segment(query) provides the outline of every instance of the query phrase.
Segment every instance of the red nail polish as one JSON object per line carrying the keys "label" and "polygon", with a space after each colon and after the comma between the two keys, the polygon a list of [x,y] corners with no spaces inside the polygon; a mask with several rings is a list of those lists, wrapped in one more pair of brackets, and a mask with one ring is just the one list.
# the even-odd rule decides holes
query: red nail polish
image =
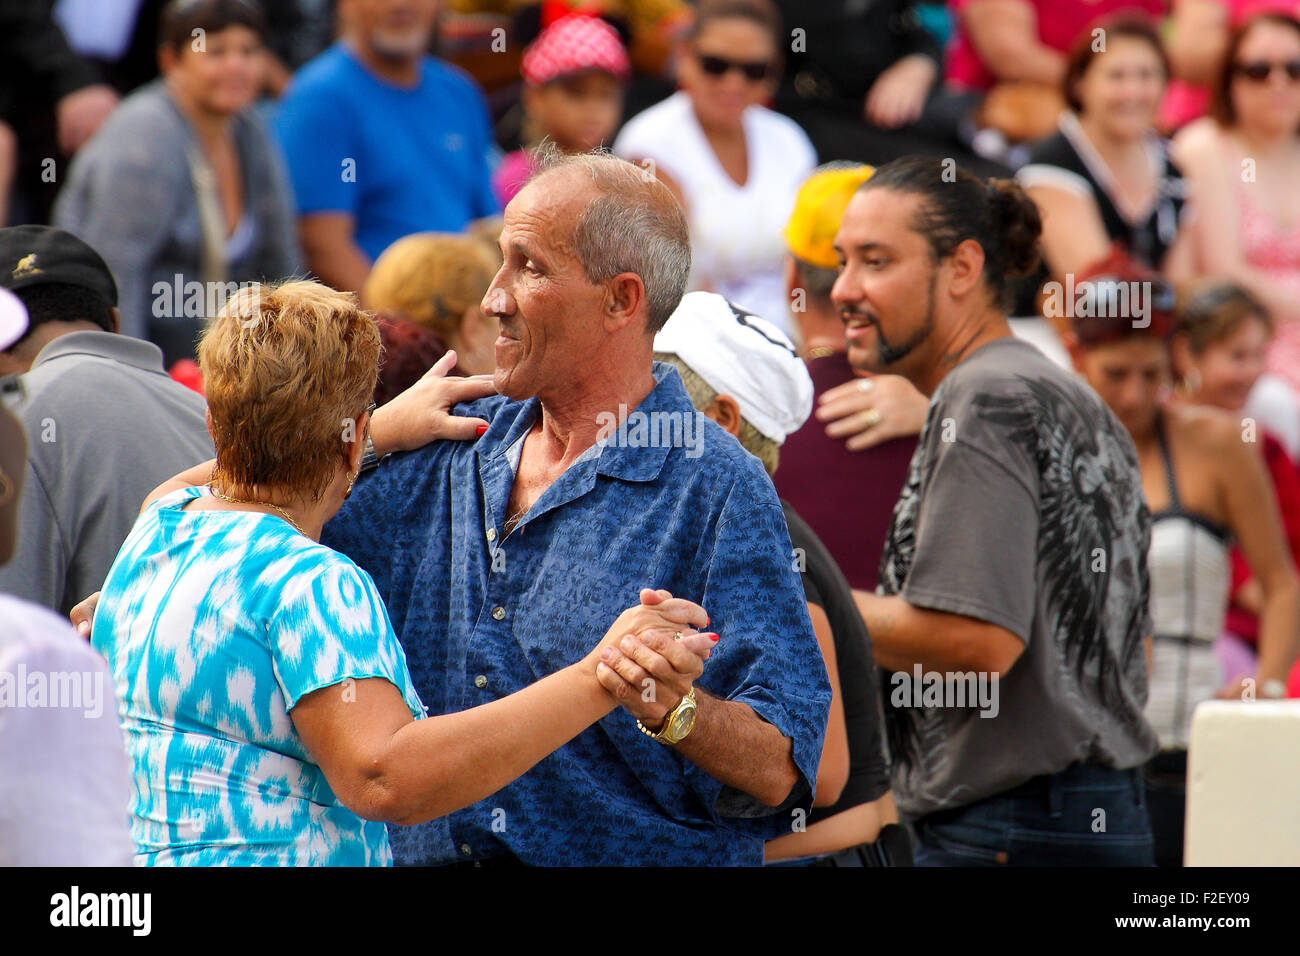
{"label": "red nail polish", "polygon": [[719,639],[719,634],[711,632],[705,635],[706,636],[710,637],[712,641],[717,642]]}
{"label": "red nail polish", "polygon": [[489,426],[485,424],[476,427],[476,436],[481,436],[487,431]]}

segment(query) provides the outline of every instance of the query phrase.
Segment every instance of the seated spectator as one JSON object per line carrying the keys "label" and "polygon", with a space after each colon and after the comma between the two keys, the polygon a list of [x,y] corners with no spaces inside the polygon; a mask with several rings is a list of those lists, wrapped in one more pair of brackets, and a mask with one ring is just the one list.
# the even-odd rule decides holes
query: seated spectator
{"label": "seated spectator", "polygon": [[1275,333],[1269,348],[1267,369],[1300,391],[1300,148],[1300,19],[1280,14],[1264,14],[1248,20],[1231,35],[1214,93],[1211,116],[1186,127],[1175,140],[1178,163],[1186,170],[1197,212],[1194,232],[1198,273],[1231,279],[1257,297],[1276,322]]}
{"label": "seated spectator", "polygon": [[1149,283],[1150,298],[1141,323],[1132,309],[1105,317],[1075,317],[1067,343],[1078,370],[1122,422],[1137,448],[1143,490],[1152,520],[1148,560],[1151,582],[1150,607],[1154,638],[1149,651],[1149,694],[1145,712],[1159,739],[1160,750],[1144,770],[1158,866],[1182,866],[1187,745],[1195,706],[1216,696],[1242,698],[1243,684],[1225,685],[1213,650],[1227,612],[1231,542],[1237,541],[1260,582],[1260,656],[1255,678],[1258,695],[1284,697],[1284,680],[1295,658],[1300,634],[1300,581],[1287,550],[1278,509],[1261,456],[1243,437],[1240,420],[1218,409],[1157,401],[1171,371],[1167,336],[1173,331],[1173,294],[1153,273],[1117,255],[1080,280],[1092,284],[1099,299],[1121,284]]}
{"label": "seated spectator", "polygon": [[[578,637],[623,608],[647,579],[706,608],[722,640],[701,681],[655,663],[633,639],[606,650],[624,709],[494,796],[455,814],[444,825],[393,832],[394,856],[402,864],[516,860],[530,864],[760,865],[765,839],[787,832],[793,815],[810,807],[831,695],[800,585],[789,562],[790,542],[777,497],[761,465],[717,425],[696,413],[675,369],[653,361],[653,336],[681,301],[690,263],[686,218],[666,187],[630,163],[597,153],[566,156],[555,149],[535,179],[508,204],[500,244],[505,261],[483,301],[484,312],[500,321],[495,378],[500,394],[465,407],[491,424],[474,445],[443,442],[414,453],[384,457],[325,530],[325,542],[349,555],[373,576],[408,656],[416,689],[435,712],[458,710],[505,695],[533,681],[534,668],[553,669],[586,653]],[[376,433],[375,453],[384,454],[388,440]]]}
{"label": "seated spectator", "polygon": [[[52,611],[15,596],[0,592],[0,685],[6,689],[0,693],[0,866],[47,866],[130,865],[130,842],[126,822],[130,786],[114,696],[104,662]],[[0,567],[14,555],[26,444],[22,426],[0,399]],[[9,348],[27,329],[22,303],[11,293],[0,289],[0,349]],[[28,697],[32,676],[72,675],[74,681],[50,682],[38,702]]]}
{"label": "seated spectator", "polygon": [[[7,127],[23,150],[14,153],[14,222],[47,222],[60,171],[52,178],[50,162],[74,155],[90,138],[119,103],[119,98],[93,63],[75,53],[53,17],[52,3],[11,0],[0,4],[0,129]],[[0,172],[0,208],[8,204],[10,184]],[[12,221],[7,215],[0,215],[0,228]]]}
{"label": "seated spectator", "polygon": [[[607,144],[621,122],[624,89],[630,70],[627,54],[616,30],[606,22],[593,16],[568,15],[547,26],[523,53],[522,72],[524,83],[522,98],[527,139],[533,148],[541,139],[549,139],[567,153],[588,152]],[[527,148],[510,153],[504,158],[493,177],[494,190],[502,207],[509,202],[535,171]]]}
{"label": "seated spectator", "polygon": [[118,333],[117,290],[107,264],[94,250],[68,232],[43,226],[19,226],[0,230],[0,285],[13,291],[25,304],[32,324],[26,335],[0,354],[0,375],[18,375],[7,383],[20,391],[14,411],[31,437],[20,513],[18,547],[14,559],[0,570],[0,591],[7,591],[66,614],[78,600],[98,590],[148,491],[169,475],[212,456],[212,444],[205,425],[203,399],[165,376],[158,347]]}
{"label": "seated spectator", "polygon": [[788,332],[788,303],[782,281],[783,252],[778,234],[791,210],[798,187],[815,166],[815,152],[805,133],[791,120],[762,106],[779,80],[781,51],[786,46],[779,19],[769,0],[704,0],[679,62],[680,91],[628,121],[614,143],[615,154],[649,166],[679,196],[690,222],[693,263],[692,288],[715,292],[759,314],[771,316],[773,324]]}
{"label": "seated spectator", "polygon": [[1162,16],[1165,6],[1163,0],[951,0],[949,5],[956,17],[954,33],[946,52],[945,79],[950,88],[986,95],[976,121],[1012,142],[1029,142],[1050,134],[1062,107],[1061,87],[1067,73],[1067,52],[1080,42],[1094,40],[1095,21],[1123,10],[1139,10],[1153,17]]}
{"label": "seated spectator", "polygon": [[[617,706],[596,677],[601,650],[630,633],[665,637],[687,670],[697,676],[716,635],[683,634],[707,615],[695,604],[657,596],[619,616],[594,651],[526,690],[478,708],[427,719],[374,582],[345,557],[318,543],[322,527],[347,498],[361,461],[379,350],[378,331],[352,298],[314,283],[292,282],[231,298],[205,334],[200,354],[217,457],[154,489],[107,577],[94,617],[92,643],[108,659],[122,703],[122,718],[137,785],[130,809],[138,863],[149,865],[382,865],[392,862],[384,823],[413,823],[438,817],[491,794]],[[489,381],[446,382],[442,407],[492,391]],[[425,429],[428,437],[463,437],[473,424],[441,414]]]}
{"label": "seated spectator", "polygon": [[[818,772],[814,809],[807,819],[766,845],[766,861],[791,860],[806,865],[882,866],[910,859],[907,840],[897,825],[897,812],[890,795],[879,695],[879,676],[872,660],[870,639],[855,606],[850,587],[828,551],[788,503],[781,502],[794,547],[793,562],[801,574],[808,608],[831,682],[831,710]],[[728,431],[773,474],[777,469],[782,443],[811,411],[812,383],[792,344],[771,323],[744,313],[716,293],[690,292],[655,339],[656,359],[674,364],[695,407]]]}
{"label": "seated spectator", "polygon": [[382,253],[368,276],[361,298],[367,308],[376,312],[383,345],[375,403],[383,405],[414,384],[450,349],[457,351],[455,374],[487,374],[495,369],[496,322],[482,314],[479,306],[500,264],[499,256],[480,239],[467,236],[427,233],[402,238]]}
{"label": "seated spectator", "polygon": [[460,232],[473,220],[500,212],[489,181],[493,149],[490,119],[480,90],[464,73],[426,54],[437,15],[437,0],[421,0],[400,4],[370,0],[339,0],[341,40],[300,70],[281,99],[275,126],[286,155],[298,211],[300,236],[309,269],[323,282],[338,289],[360,292],[373,261],[398,238],[423,231]]}
{"label": "seated spectator", "polygon": [[878,164],[903,155],[919,153],[953,156],[961,165],[988,174],[1008,175],[1008,170],[973,153],[962,137],[962,125],[975,98],[946,92],[941,83],[941,51],[935,36],[922,24],[916,0],[863,3],[858,0],[823,0],[812,5],[802,0],[776,0],[784,22],[803,31],[800,43],[791,43],[774,107],[797,121],[813,142],[821,161],[846,160]]}
{"label": "seated spectator", "polygon": [[[282,278],[300,268],[289,195],[281,160],[273,142],[250,109],[262,83],[262,18],[256,7],[234,0],[175,1],[164,10],[158,55],[163,77],[132,94],[73,162],[55,207],[55,222],[103,252],[122,292],[123,333],[158,343],[168,367],[192,355],[203,322],[233,284]],[[192,30],[206,30],[202,47],[196,46]]]}
{"label": "seated spectator", "polygon": [[[1179,397],[1190,404],[1218,407],[1237,415],[1244,437],[1254,442],[1264,459],[1278,504],[1293,564],[1300,561],[1300,474],[1280,442],[1267,430],[1266,424],[1250,418],[1247,402],[1263,372],[1265,351],[1271,332],[1271,322],[1259,301],[1237,285],[1207,278],[1179,297],[1177,330],[1172,342],[1172,366],[1176,380],[1180,382]],[[1224,631],[1216,645],[1220,665],[1229,681],[1256,673],[1260,612],[1263,602],[1262,588],[1239,545],[1234,543],[1231,554],[1232,569],[1230,599]]]}
{"label": "seated spectator", "polygon": [[[1038,278],[1076,276],[1109,254],[1113,243],[1141,263],[1175,277],[1186,275],[1190,245],[1183,227],[1184,187],[1182,176],[1152,124],[1168,77],[1168,65],[1154,26],[1144,18],[1124,17],[1097,24],[1106,33],[1103,51],[1085,33],[1073,47],[1067,60],[1063,85],[1069,110],[1062,113],[1057,134],[1035,146],[1016,178],[1038,206],[1043,219],[1042,246],[1046,269]],[[1061,333],[1069,322],[1063,315],[1048,315]]]}
{"label": "seated spectator", "polygon": [[832,244],[844,211],[855,190],[871,175],[872,167],[834,164],[820,169],[802,186],[783,234],[787,248],[785,281],[807,368],[813,383],[818,411],[785,439],[784,465],[774,479],[779,494],[807,522],[855,589],[875,589],[882,547],[928,405],[928,400],[900,375],[860,375],[848,364],[843,321],[829,294],[838,274],[838,260]]}

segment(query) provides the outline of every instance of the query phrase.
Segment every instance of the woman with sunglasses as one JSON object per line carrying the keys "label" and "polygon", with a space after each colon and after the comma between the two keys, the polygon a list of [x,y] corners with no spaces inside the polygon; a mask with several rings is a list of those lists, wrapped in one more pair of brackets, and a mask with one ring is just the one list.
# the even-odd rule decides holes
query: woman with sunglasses
{"label": "woman with sunglasses", "polygon": [[1278,696],[1300,636],[1300,584],[1280,529],[1281,521],[1263,461],[1251,443],[1244,441],[1240,421],[1221,410],[1162,401],[1170,376],[1169,336],[1174,328],[1172,291],[1158,276],[1122,255],[1114,255],[1079,282],[1092,288],[1097,302],[1129,303],[1100,317],[1075,314],[1065,341],[1075,367],[1126,427],[1138,452],[1143,490],[1153,518],[1148,556],[1153,637],[1149,650],[1149,687],[1146,715],[1159,739],[1161,749],[1144,770],[1158,865],[1180,866],[1182,858],[1186,765],[1192,714],[1198,703],[1217,697],[1244,699],[1247,687],[1224,684],[1213,648],[1223,626],[1228,597],[1231,543],[1238,543],[1260,582],[1260,655],[1253,693]]}
{"label": "woman with sunglasses", "polygon": [[[322,529],[348,495],[362,460],[377,372],[380,332],[352,297],[314,282],[290,282],[233,296],[205,332],[200,352],[216,458],[155,489],[108,573],[94,616],[91,641],[107,660],[121,706],[122,726],[135,781],[131,810],[137,863],[148,865],[384,865],[392,859],[384,823],[413,824],[450,813],[494,793],[618,705],[597,680],[600,649],[627,634],[652,630],[679,636],[699,664],[713,640],[688,628],[708,619],[700,607],[658,591],[622,614],[589,655],[519,691],[479,707],[426,718],[375,582],[348,558],[319,543]],[[493,392],[488,375],[437,383],[456,358],[449,352],[426,380],[435,395],[433,427],[413,425],[427,437],[468,438],[487,423],[445,415],[450,404]],[[389,414],[374,438],[382,450],[419,446]]]}
{"label": "woman with sunglasses", "polygon": [[785,294],[782,231],[799,187],[817,164],[812,142],[795,122],[761,105],[771,98],[779,76],[784,35],[778,14],[768,0],[703,0],[679,58],[679,92],[630,119],[616,139],[613,152],[649,168],[674,191],[688,216],[693,257],[692,288],[716,292],[771,320],[788,333],[790,304]]}
{"label": "woman with sunglasses", "polygon": [[1198,273],[1231,279],[1255,295],[1278,323],[1267,356],[1267,368],[1300,392],[1300,231],[1300,19],[1269,12],[1248,20],[1231,35],[1214,94],[1210,117],[1190,125],[1175,138],[1176,156],[1187,174],[1191,198],[1197,210],[1194,232]]}
{"label": "woman with sunglasses", "polygon": [[[1233,414],[1245,429],[1256,429],[1254,445],[1264,459],[1279,506],[1293,563],[1300,564],[1300,474],[1283,444],[1256,418],[1247,402],[1264,370],[1266,348],[1272,332],[1271,320],[1260,301],[1238,285],[1221,280],[1207,279],[1195,283],[1179,299],[1177,328],[1172,341],[1173,370],[1178,384],[1177,397],[1190,404],[1218,407]],[[1217,645],[1220,663],[1229,679],[1256,673],[1262,588],[1239,546],[1232,547],[1232,588],[1224,632]],[[1264,688],[1264,696],[1277,696],[1278,687]],[[1300,672],[1292,668],[1292,683]]]}

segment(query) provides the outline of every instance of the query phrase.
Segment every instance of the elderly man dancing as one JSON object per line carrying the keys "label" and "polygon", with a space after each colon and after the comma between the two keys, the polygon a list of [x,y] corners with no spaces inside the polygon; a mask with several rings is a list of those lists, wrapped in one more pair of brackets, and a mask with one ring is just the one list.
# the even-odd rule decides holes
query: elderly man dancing
{"label": "elderly man dancing", "polygon": [[[692,684],[671,638],[629,639],[607,651],[598,676],[624,705],[512,784],[449,818],[392,832],[395,860],[406,865],[515,860],[531,864],[762,864],[764,840],[798,827],[811,801],[829,705],[829,685],[802,594],[780,505],[761,464],[712,421],[695,420],[690,429],[609,429],[610,416],[696,416],[675,368],[652,361],[652,338],[680,301],[691,263],[685,218],[666,188],[632,164],[607,156],[552,157],[507,207],[501,243],[505,262],[484,299],[484,310],[500,320],[495,379],[500,394],[460,408],[490,423],[476,443],[445,442],[383,458],[325,530],[325,539],[373,574],[407,655],[416,688],[433,713],[461,710],[504,696],[581,657],[594,623],[610,621],[647,583],[704,606],[720,639],[705,676]],[[392,439],[379,428],[374,451],[382,457]]]}

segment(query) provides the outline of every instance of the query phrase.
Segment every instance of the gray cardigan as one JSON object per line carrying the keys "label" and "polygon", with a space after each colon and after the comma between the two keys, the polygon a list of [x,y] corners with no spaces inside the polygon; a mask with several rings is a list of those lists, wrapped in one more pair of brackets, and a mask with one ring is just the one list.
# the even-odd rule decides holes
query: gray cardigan
{"label": "gray cardigan", "polygon": [[[54,206],[54,224],[83,238],[105,258],[119,284],[122,333],[143,338],[150,322],[182,321],[174,309],[177,292],[155,297],[155,283],[163,282],[171,291],[180,273],[183,283],[201,282],[202,233],[197,199],[186,158],[186,143],[195,141],[193,131],[170,97],[162,80],[156,80],[127,97],[73,160]],[[235,116],[232,126],[244,185],[244,220],[227,245],[228,282],[275,280],[301,273],[302,265],[290,190],[279,150],[252,108]],[[192,316],[185,323],[199,324]]]}

